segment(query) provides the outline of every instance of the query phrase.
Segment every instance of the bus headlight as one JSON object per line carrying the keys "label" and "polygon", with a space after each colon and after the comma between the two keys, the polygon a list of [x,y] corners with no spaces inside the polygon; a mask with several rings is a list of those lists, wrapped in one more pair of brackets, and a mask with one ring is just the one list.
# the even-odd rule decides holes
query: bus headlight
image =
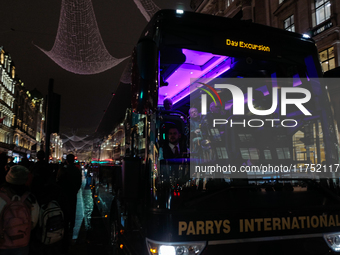
{"label": "bus headlight", "polygon": [[206,241],[196,242],[198,241],[190,242],[179,242],[175,243],[159,242],[148,239],[146,239],[147,247],[150,255],[198,255],[202,252],[206,245]]}
{"label": "bus headlight", "polygon": [[338,233],[332,233],[324,234],[323,236],[328,245],[333,251],[338,252],[340,251],[340,232],[336,232]]}

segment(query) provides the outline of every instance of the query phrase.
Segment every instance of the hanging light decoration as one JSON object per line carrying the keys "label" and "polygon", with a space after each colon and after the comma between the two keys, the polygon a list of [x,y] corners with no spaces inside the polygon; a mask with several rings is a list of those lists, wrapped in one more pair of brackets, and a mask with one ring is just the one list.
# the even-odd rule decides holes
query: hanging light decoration
{"label": "hanging light decoration", "polygon": [[62,68],[70,72],[78,74],[87,75],[95,74],[103,72],[117,65],[129,57],[119,59],[112,57],[107,50],[103,42],[98,28],[91,0],[62,0],[62,4],[61,9],[58,29],[57,34],[53,48],[49,51],[43,49],[36,45],[43,52]]}
{"label": "hanging light decoration", "polygon": [[151,0],[134,0],[134,1],[138,8],[146,19],[148,21],[150,21],[151,17],[158,11],[161,9]]}
{"label": "hanging light decoration", "polygon": [[87,148],[92,146],[100,141],[100,139],[99,138],[95,138],[91,139],[87,136],[82,137],[74,135],[70,136],[66,135],[67,134],[62,134],[64,138],[62,139],[63,145],[67,150],[72,150],[70,151],[76,150],[81,151],[79,150],[87,149]]}

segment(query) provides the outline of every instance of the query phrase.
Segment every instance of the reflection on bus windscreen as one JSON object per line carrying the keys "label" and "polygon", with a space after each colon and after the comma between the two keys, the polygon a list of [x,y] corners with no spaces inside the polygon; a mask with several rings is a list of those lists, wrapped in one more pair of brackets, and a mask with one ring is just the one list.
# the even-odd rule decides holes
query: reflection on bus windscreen
{"label": "reflection on bus windscreen", "polygon": [[215,190],[219,190],[241,185],[255,188],[260,185],[277,185],[291,188],[307,185],[301,179],[335,178],[336,174],[338,151],[336,144],[329,141],[336,139],[328,99],[321,80],[317,78],[316,64],[311,56],[287,56],[280,59],[260,59],[249,56],[226,56],[186,49],[171,49],[171,56],[161,53],[160,64],[161,84],[158,103],[160,108],[167,97],[172,99],[173,105],[180,105],[177,109],[162,111],[159,117],[158,163],[155,168],[152,180],[153,195],[156,207],[172,209],[188,198]]}

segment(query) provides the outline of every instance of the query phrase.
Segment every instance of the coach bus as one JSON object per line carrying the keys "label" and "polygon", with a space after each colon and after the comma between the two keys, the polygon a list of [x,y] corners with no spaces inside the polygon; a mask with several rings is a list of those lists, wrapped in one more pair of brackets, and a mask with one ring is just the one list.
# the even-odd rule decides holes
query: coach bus
{"label": "coach bus", "polygon": [[[120,156],[122,162],[111,179],[105,183],[98,182],[97,186],[106,185],[111,187],[110,214],[108,218],[113,251],[123,254],[175,255],[204,254],[332,254],[340,251],[340,200],[338,194],[339,180],[338,176],[339,154],[337,128],[334,122],[327,89],[321,78],[323,74],[314,40],[302,35],[245,21],[190,12],[178,13],[173,10],[160,10],[150,21],[143,32],[132,54],[131,85],[131,105],[123,122],[125,139],[120,148],[125,154]],[[191,133],[194,117],[188,118],[188,109],[197,108],[200,118],[197,132]],[[181,152],[171,157],[166,146],[179,143]],[[173,109],[163,110],[163,102],[166,97],[173,101]]]}

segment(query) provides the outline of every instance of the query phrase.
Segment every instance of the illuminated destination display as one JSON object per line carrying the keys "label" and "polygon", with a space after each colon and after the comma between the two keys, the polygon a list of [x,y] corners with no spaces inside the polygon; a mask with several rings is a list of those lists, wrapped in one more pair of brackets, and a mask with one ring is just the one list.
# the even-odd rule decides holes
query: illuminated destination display
{"label": "illuminated destination display", "polygon": [[251,43],[248,43],[243,41],[239,41],[228,39],[226,39],[226,45],[228,46],[232,46],[234,47],[247,49],[259,51],[270,52],[270,47],[268,46]]}

